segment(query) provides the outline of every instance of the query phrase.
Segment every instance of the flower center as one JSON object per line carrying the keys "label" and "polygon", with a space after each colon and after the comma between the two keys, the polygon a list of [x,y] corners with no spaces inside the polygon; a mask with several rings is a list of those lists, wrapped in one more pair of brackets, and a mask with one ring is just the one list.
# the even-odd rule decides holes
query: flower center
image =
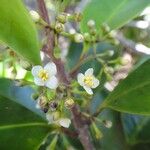
{"label": "flower center", "polygon": [[86,84],[87,86],[92,87],[93,85],[93,77],[91,76],[86,76],[84,79],[85,86]]}
{"label": "flower center", "polygon": [[42,79],[44,81],[48,80],[49,76],[46,70],[40,70],[39,75],[38,73],[38,77]]}

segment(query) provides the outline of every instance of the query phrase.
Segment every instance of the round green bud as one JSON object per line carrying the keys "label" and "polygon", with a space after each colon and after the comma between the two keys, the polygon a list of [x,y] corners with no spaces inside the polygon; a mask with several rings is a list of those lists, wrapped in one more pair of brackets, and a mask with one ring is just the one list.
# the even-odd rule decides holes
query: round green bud
{"label": "round green bud", "polygon": [[88,42],[92,41],[91,40],[91,35],[88,33],[84,33],[84,40]]}
{"label": "round green bud", "polygon": [[61,23],[63,24],[66,23],[67,19],[67,14],[63,13],[61,14],[60,14],[57,16],[57,20]]}
{"label": "round green bud", "polygon": [[38,22],[40,20],[40,16],[39,15],[36,11],[32,10],[31,9],[30,14],[34,22]]}
{"label": "round green bud", "polygon": [[77,32],[74,36],[74,41],[78,43],[79,43],[83,42],[84,38],[82,34],[78,33]]}
{"label": "round green bud", "polygon": [[90,20],[87,22],[87,26],[90,28],[94,28],[95,26],[95,21],[94,20]]}
{"label": "round green bud", "polygon": [[60,32],[64,31],[64,24],[57,22],[55,25],[55,31],[58,33],[62,33]]}
{"label": "round green bud", "polygon": [[103,122],[105,127],[107,128],[111,128],[112,126],[112,122],[108,120],[104,120]]}
{"label": "round green bud", "polygon": [[74,100],[71,98],[67,98],[69,99],[66,99],[65,103],[65,107],[68,108],[72,108],[74,105]]}
{"label": "round green bud", "polygon": [[76,12],[74,15],[74,17],[75,21],[80,22],[82,19],[82,14],[80,12]]}

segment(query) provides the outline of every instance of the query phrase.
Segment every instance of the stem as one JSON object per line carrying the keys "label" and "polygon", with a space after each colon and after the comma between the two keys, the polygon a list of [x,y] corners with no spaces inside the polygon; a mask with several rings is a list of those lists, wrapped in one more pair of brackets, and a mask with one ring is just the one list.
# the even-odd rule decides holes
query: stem
{"label": "stem", "polygon": [[[54,40],[54,37],[53,39],[54,34],[52,30],[49,29],[51,28],[45,28],[45,34],[47,38],[47,44],[44,45],[42,49],[45,53],[46,52],[53,60],[54,55],[53,57]],[[50,22],[48,14],[44,0],[37,0],[38,8],[39,8],[39,12],[43,20],[48,24],[50,24]]]}
{"label": "stem", "polygon": [[92,143],[91,142],[88,129],[88,125],[84,123],[84,120],[82,115],[78,107],[76,106],[78,105],[76,105],[72,107],[71,110],[73,118],[73,122],[74,126],[78,133],[78,136],[85,150],[94,150],[94,147]]}

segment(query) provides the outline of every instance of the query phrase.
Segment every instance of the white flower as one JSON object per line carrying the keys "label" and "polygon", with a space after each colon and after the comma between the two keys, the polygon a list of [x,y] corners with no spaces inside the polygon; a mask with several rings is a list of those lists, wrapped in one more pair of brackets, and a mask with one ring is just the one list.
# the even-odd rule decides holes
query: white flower
{"label": "white flower", "polygon": [[59,118],[55,119],[55,117],[53,113],[47,113],[46,116],[47,119],[49,124],[53,124],[53,123],[61,126],[65,128],[69,128],[70,124],[71,124],[71,120],[67,118]]}
{"label": "white flower", "polygon": [[94,77],[96,76],[93,75],[93,68],[89,68],[85,73],[85,75],[81,73],[79,73],[77,77],[78,82],[82,87],[83,85],[83,87],[86,91],[88,94],[92,95],[93,93],[92,88],[96,88],[100,83],[98,79]]}
{"label": "white flower", "polygon": [[47,65],[45,65],[44,69],[43,67],[38,65],[39,66],[35,66],[31,69],[33,70],[31,71],[34,77],[34,81],[36,85],[41,86],[45,86],[51,89],[56,89],[58,86],[58,79],[56,78],[57,70],[56,65],[52,62],[48,63]]}

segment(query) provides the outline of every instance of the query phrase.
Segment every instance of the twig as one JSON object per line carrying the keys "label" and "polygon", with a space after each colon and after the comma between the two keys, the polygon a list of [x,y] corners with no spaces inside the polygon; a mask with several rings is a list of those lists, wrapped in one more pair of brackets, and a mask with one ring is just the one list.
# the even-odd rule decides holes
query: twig
{"label": "twig", "polygon": [[[54,37],[53,39],[54,34],[53,31],[50,30],[50,28],[46,28],[45,26],[45,34],[47,38],[47,42],[46,45],[43,46],[43,51],[45,52],[53,59],[54,56],[53,55],[54,41]],[[48,24],[50,24],[50,22],[47,10],[45,4],[44,0],[37,0],[38,8],[39,8],[39,12],[43,20]]]}
{"label": "twig", "polygon": [[72,114],[73,118],[73,122],[74,126],[78,133],[79,138],[85,150],[94,150],[94,147],[90,139],[88,128],[87,122],[86,124],[82,114],[81,113],[77,105],[74,105],[71,109]]}

